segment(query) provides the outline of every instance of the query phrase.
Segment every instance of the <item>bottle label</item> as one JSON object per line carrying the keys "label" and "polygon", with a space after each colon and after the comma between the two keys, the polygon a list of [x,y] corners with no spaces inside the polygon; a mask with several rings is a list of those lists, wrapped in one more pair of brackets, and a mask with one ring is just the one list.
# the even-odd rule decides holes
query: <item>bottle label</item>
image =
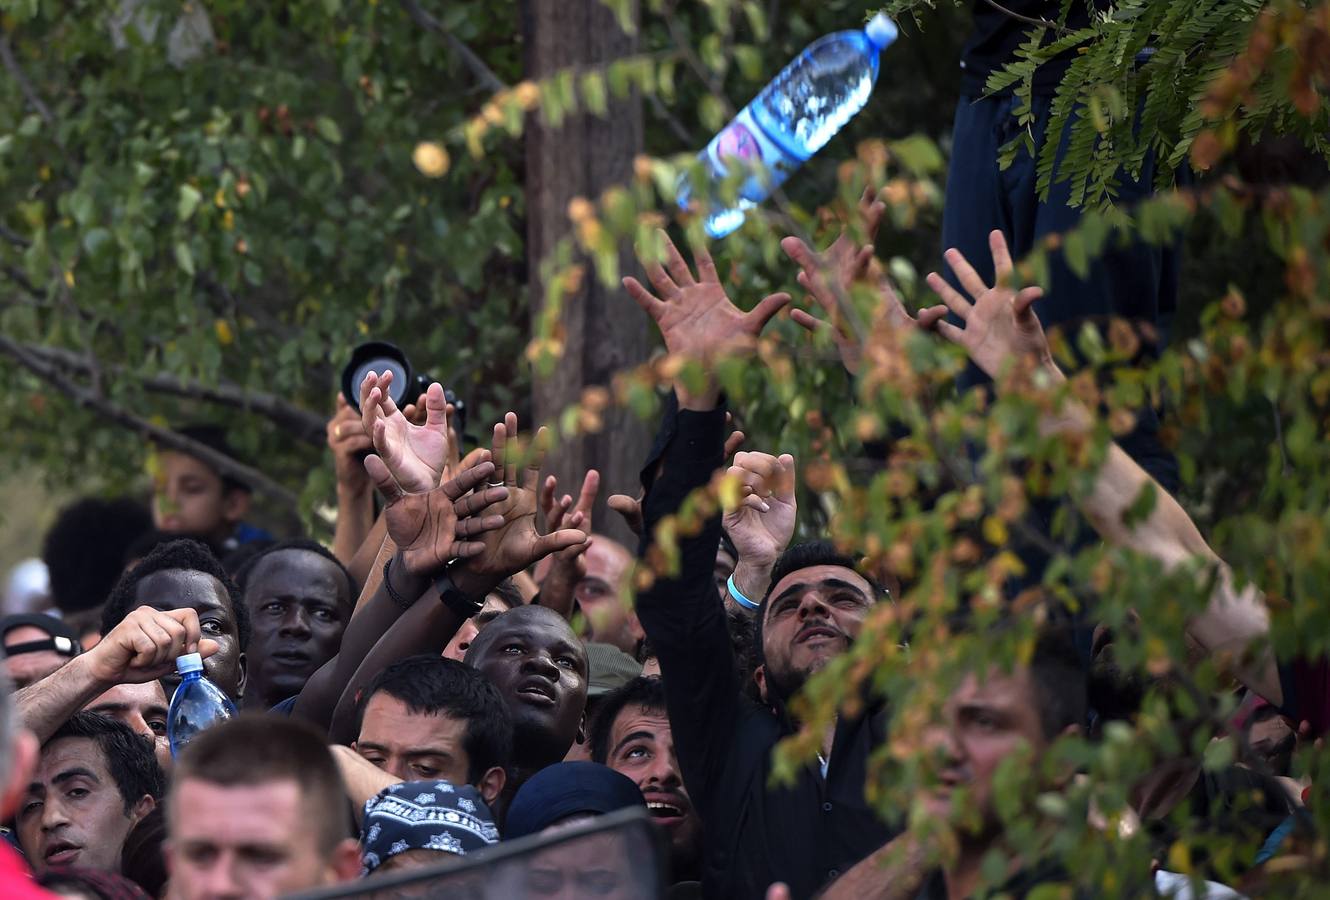
{"label": "bottle label", "polygon": [[770,140],[754,120],[749,107],[745,108],[717,134],[704,150],[706,160],[715,173],[723,177],[736,165],[752,173],[739,190],[739,196],[754,203],[760,202],[767,197],[770,191],[785,181],[801,161],[791,159]]}

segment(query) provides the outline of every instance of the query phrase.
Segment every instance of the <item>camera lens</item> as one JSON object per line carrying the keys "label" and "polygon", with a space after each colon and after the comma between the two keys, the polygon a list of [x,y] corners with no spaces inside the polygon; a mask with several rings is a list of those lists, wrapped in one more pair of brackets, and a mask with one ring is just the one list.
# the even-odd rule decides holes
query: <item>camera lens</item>
{"label": "camera lens", "polygon": [[342,389],[344,397],[354,408],[359,409],[359,393],[361,384],[370,372],[380,373],[392,372],[393,378],[388,390],[389,396],[400,408],[408,402],[414,402],[415,396],[407,398],[414,385],[409,364],[404,354],[394,345],[382,342],[373,342],[357,346],[342,374]]}

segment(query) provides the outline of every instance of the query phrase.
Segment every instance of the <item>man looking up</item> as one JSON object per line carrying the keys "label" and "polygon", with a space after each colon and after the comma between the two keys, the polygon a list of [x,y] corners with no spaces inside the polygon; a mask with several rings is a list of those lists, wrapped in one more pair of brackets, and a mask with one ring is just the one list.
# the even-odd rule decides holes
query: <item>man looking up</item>
{"label": "man looking up", "polygon": [[641,791],[654,820],[664,831],[670,841],[672,878],[674,882],[698,879],[703,836],[700,823],[681,776],[667,714],[664,685],[658,678],[639,677],[610,693],[603,699],[590,728],[591,760],[608,766],[633,780]]}
{"label": "man looking up", "polygon": [[[772,883],[785,882],[795,897],[809,896],[885,842],[891,833],[865,802],[866,763],[871,752],[886,736],[882,703],[869,703],[857,718],[842,717],[823,741],[820,765],[803,766],[790,786],[769,790],[771,748],[795,729],[785,702],[806,678],[848,647],[880,592],[850,561],[827,544],[795,547],[780,557],[757,613],[759,678],[767,705],[748,702],[734,678],[733,651],[713,576],[720,536],[720,516],[712,516],[695,536],[680,537],[678,575],[664,574],[638,597],[637,611],[662,670],[671,729],[683,777],[708,836],[703,871],[704,893],[716,897],[762,897]],[[764,325],[790,298],[770,295],[747,314],[732,304],[705,249],[696,250],[697,279],[669,239],[661,234],[665,263],[643,260],[654,294],[630,277],[624,287],[660,326],[668,352],[703,366],[703,383],[675,383],[676,409],[668,411],[656,446],[664,449],[644,470],[644,554],[660,520],[677,512],[689,493],[706,485],[724,460],[725,414],[713,368],[718,358],[751,352]],[[769,457],[731,471],[741,486],[742,503],[766,515],[775,510],[765,499],[785,483],[794,459]]]}
{"label": "man looking up", "polygon": [[445,780],[457,785],[468,784],[476,788],[487,803],[493,803],[503,790],[513,742],[511,716],[499,691],[478,671],[457,661],[431,656],[416,656],[387,667],[367,688],[363,699],[359,734],[352,748],[365,759],[397,779],[407,781]]}
{"label": "man looking up", "polygon": [[[182,539],[158,546],[130,571],[126,572],[112,592],[103,612],[103,634],[109,633],[133,610],[145,606],[158,611],[194,610],[202,636],[216,642],[216,651],[204,659],[205,675],[235,701],[240,701],[244,692],[246,667],[245,651],[250,635],[250,620],[238,588],[209,549],[197,541]],[[168,691],[173,691],[179,680],[173,669],[163,676]]]}
{"label": "man looking up", "polygon": [[91,713],[78,713],[65,723],[42,748],[38,764],[15,818],[20,845],[38,874],[51,867],[84,867],[118,872],[125,838],[135,825],[154,809],[164,790],[164,778],[151,746],[122,723]]}
{"label": "man looking up", "polygon": [[584,715],[588,686],[588,663],[585,649],[562,616],[541,606],[522,606],[498,616],[479,634],[467,652],[465,662],[479,670],[497,688],[508,707],[513,721],[513,779],[517,786],[535,771],[563,760],[574,742],[584,740]]}
{"label": "man looking up", "polygon": [[167,854],[171,874],[169,895],[184,900],[203,898],[268,898],[354,879],[361,869],[358,842],[351,836],[351,821],[342,780],[322,735],[310,726],[293,719],[244,715],[201,733],[178,758],[167,810],[168,826]]}
{"label": "man looking up", "polygon": [[298,694],[312,674],[337,654],[357,593],[344,566],[320,544],[307,540],[283,541],[253,558],[237,576],[252,631],[245,701],[247,708],[268,709]]}

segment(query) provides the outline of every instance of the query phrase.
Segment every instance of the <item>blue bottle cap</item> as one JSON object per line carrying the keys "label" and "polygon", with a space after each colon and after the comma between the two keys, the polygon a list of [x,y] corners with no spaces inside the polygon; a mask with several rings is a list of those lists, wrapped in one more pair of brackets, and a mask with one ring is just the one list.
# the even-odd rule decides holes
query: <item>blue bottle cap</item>
{"label": "blue bottle cap", "polygon": [[885,48],[895,41],[898,35],[898,29],[894,22],[883,13],[879,13],[867,24],[865,31],[871,42],[879,49]]}
{"label": "blue bottle cap", "polygon": [[201,654],[197,653],[190,653],[178,657],[176,662],[178,674],[183,675],[194,672],[202,671],[203,667]]}

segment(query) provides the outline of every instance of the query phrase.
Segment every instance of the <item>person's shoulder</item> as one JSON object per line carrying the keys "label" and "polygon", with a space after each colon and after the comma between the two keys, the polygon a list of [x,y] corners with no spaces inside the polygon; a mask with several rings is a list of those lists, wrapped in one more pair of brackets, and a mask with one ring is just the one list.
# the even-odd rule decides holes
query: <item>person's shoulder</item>
{"label": "person's shoulder", "polygon": [[290,717],[293,713],[294,707],[300,695],[296,695],[279,702],[267,711],[271,714]]}

